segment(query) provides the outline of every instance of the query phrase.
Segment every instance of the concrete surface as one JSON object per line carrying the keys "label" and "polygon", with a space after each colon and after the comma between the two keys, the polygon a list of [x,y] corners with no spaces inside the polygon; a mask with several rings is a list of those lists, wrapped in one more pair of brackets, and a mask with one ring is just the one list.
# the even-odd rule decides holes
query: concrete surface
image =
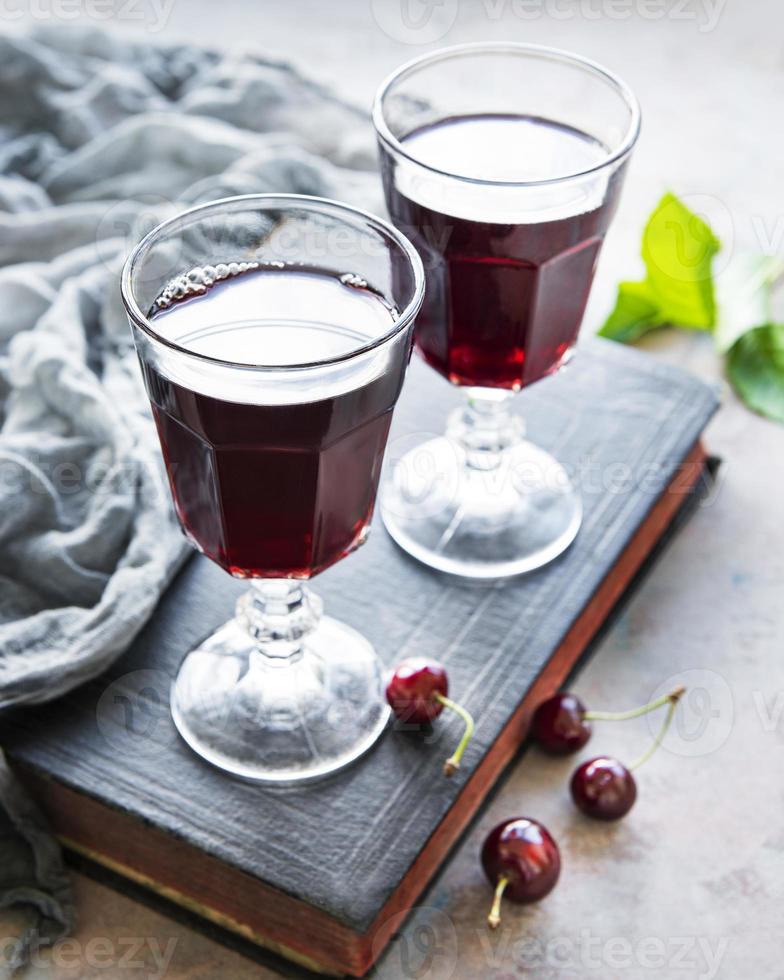
{"label": "concrete surface", "polygon": [[[784,560],[784,429],[750,414],[728,391],[725,405],[709,432],[708,446],[725,459],[719,486],[661,561],[575,686],[589,705],[618,709],[636,704],[681,679],[692,689],[679,727],[660,754],[640,774],[638,807],[617,826],[598,826],[578,817],[565,794],[572,761],[554,762],[532,751],[513,772],[378,968],[379,977],[427,980],[534,977],[538,980],[645,980],[649,978],[781,980],[783,976],[781,914],[784,891],[784,663],[782,659]],[[416,40],[438,27],[437,45],[482,38],[515,38],[576,49],[616,68],[637,91],[644,109],[644,129],[615,226],[605,251],[584,329],[595,330],[610,303],[617,280],[637,275],[639,234],[645,217],[662,190],[671,187],[709,217],[725,243],[725,255],[740,247],[784,254],[784,200],[781,193],[784,8],[775,0],[685,0],[544,0],[537,2],[442,0]],[[292,58],[358,102],[367,103],[379,78],[428,45],[402,43],[398,0],[231,2],[173,0],[166,27],[148,37],[256,47]],[[31,971],[30,977],[159,977],[161,960],[170,949],[166,978],[272,978],[279,975],[100,885],[77,876],[80,925],[73,946]],[[563,880],[544,904],[527,910],[507,904],[501,929],[490,935],[482,924],[491,895],[476,860],[483,836],[497,821],[519,813],[543,820],[562,843]],[[677,361],[709,379],[721,376],[709,338],[662,333],[645,344],[656,356]],[[651,737],[646,719],[621,727],[603,726],[583,754],[608,751],[630,760]],[[59,9],[55,0],[24,1],[0,11],[12,31]],[[109,28],[143,36],[145,22],[117,17]],[[152,18],[152,0],[136,0],[128,9]],[[29,11],[20,20],[7,17],[10,9]],[[424,12],[419,0],[410,0],[413,15]],[[0,926],[3,935],[14,927],[9,916]],[[142,948],[129,955],[133,937]]]}

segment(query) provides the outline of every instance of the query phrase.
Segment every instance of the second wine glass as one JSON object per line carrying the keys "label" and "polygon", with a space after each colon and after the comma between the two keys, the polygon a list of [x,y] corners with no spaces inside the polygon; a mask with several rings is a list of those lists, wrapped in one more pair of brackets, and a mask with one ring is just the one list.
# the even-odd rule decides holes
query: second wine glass
{"label": "second wine glass", "polygon": [[416,345],[427,363],[467,394],[466,405],[451,415],[446,437],[428,440],[398,460],[382,494],[382,515],[393,538],[410,554],[434,568],[469,578],[494,579],[530,571],[554,559],[574,540],[582,519],[581,501],[564,468],[549,453],[524,439],[522,421],[511,409],[513,393],[558,371],[572,355],[602,242],[615,211],[627,163],[639,130],[639,110],[633,94],[617,77],[593,62],[561,51],[524,44],[488,43],[445,48],[404,65],[381,85],[373,109],[388,208],[396,225],[414,242],[425,264],[427,290],[416,328]]}

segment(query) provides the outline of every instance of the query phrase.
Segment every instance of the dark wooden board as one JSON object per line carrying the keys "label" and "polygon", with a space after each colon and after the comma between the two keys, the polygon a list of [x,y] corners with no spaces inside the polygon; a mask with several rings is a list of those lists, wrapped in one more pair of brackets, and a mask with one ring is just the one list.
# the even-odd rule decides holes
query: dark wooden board
{"label": "dark wooden board", "polygon": [[[215,941],[294,980],[312,980],[320,974],[286,960],[238,932],[224,926],[165,897],[155,890],[142,886],[75,850],[68,850],[67,857],[69,865],[78,871],[109,887],[113,887],[136,900],[177,921],[208,936]],[[620,598],[569,672],[567,683],[577,674],[622,613],[633,596],[640,588],[654,565],[695,510],[711,491],[720,460],[709,456],[704,470],[690,495],[685,499],[666,529],[644,560]],[[527,741],[518,750],[503,775],[494,785],[468,823],[466,830],[470,829],[494,795],[502,788],[509,769],[523,757],[528,747]],[[435,885],[443,869],[443,865],[426,885],[428,891]],[[421,894],[417,902],[427,901],[426,894]],[[444,858],[448,863],[451,850]]]}
{"label": "dark wooden board", "polygon": [[[701,461],[692,456],[678,490],[679,471],[717,405],[714,391],[682,372],[615,345],[597,341],[583,345],[573,365],[556,378],[533,387],[518,398],[532,438],[555,451],[582,487],[586,519],[573,548],[547,568],[499,587],[470,587],[430,572],[401,553],[378,525],[366,547],[315,582],[331,614],[364,631],[388,664],[412,652],[435,656],[449,665],[452,692],[471,709],[479,724],[462,771],[449,782],[439,774],[445,750],[460,732],[457,722],[438,723],[439,742],[393,731],[358,765],[328,782],[303,789],[275,791],[229,780],[199,761],[178,739],[168,716],[167,684],[187,650],[227,617],[242,586],[199,557],[190,562],[172,586],[146,629],[110,673],[51,705],[6,718],[0,734],[11,759],[36,783],[51,782],[99,816],[102,809],[122,816],[183,855],[197,850],[214,870],[234,867],[247,885],[292,898],[316,936],[323,927],[321,964],[361,972],[362,954],[347,965],[339,957],[352,936],[366,936],[379,928],[379,917],[405,905],[424,885],[509,758],[493,748],[506,731],[510,755],[523,736],[525,717],[514,720],[527,691],[556,679],[546,671],[555,652],[567,648],[561,680],[676,512]],[[446,411],[460,396],[418,365],[413,367],[397,413],[392,439],[440,433]],[[657,530],[638,552],[622,583],[589,613],[592,602],[645,522]],[[96,816],[95,847],[123,868],[123,835],[108,848]],[[170,890],[178,874],[185,889],[190,871],[185,856],[168,869]],[[285,945],[285,920],[270,927],[270,945]],[[481,762],[488,775],[481,785],[467,782]],[[460,797],[460,819],[448,819]],[[55,823],[67,823],[68,814],[54,814]]]}

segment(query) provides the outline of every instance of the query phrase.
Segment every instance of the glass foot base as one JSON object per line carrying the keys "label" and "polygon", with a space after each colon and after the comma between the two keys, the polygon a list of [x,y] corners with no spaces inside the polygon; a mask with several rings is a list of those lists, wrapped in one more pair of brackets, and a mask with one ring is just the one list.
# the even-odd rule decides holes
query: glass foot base
{"label": "glass foot base", "polygon": [[241,617],[228,622],[186,657],[172,687],[171,709],[176,727],[189,746],[206,761],[232,775],[248,780],[286,785],[329,776],[356,760],[376,742],[387,724],[389,710],[384,695],[381,664],[370,644],[352,628],[324,616],[307,632],[294,653],[276,657],[262,651]]}
{"label": "glass foot base", "polygon": [[382,491],[381,512],[385,526],[398,545],[421,562],[441,571],[472,579],[493,580],[529,572],[552,561],[570,545],[579,530],[582,517],[582,503],[562,466],[549,454],[522,438],[498,454],[477,454],[477,461],[492,461],[492,468],[469,467],[467,454],[456,441],[445,437],[428,441],[407,453],[397,462]]}

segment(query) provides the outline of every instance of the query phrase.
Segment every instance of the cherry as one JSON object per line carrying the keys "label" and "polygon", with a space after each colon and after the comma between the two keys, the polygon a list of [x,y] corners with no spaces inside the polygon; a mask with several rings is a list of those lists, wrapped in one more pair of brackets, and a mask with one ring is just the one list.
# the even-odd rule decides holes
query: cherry
{"label": "cherry", "polygon": [[404,660],[396,667],[386,687],[386,698],[395,715],[403,721],[421,725],[430,724],[439,716],[445,707],[453,711],[461,717],[465,726],[464,733],[454,753],[444,764],[444,775],[451,776],[458,770],[464,751],[474,731],[474,723],[469,711],[448,698],[448,678],[444,666],[437,661],[419,657],[412,657]]}
{"label": "cherry", "polygon": [[679,687],[664,697],[669,706],[662,728],[651,746],[638,760],[628,767],[616,759],[608,756],[596,757],[581,764],[574,772],[570,784],[570,790],[574,803],[583,813],[593,818],[607,821],[619,819],[630,811],[637,799],[637,786],[632,772],[647,761],[660,745],[668,729],[678,702],[686,689]]}
{"label": "cherry", "polygon": [[608,821],[618,819],[626,815],[634,804],[637,794],[636,782],[630,770],[616,759],[604,756],[586,761],[575,770],[570,783],[571,795],[578,808],[587,815],[594,818]]}
{"label": "cherry", "polygon": [[621,712],[589,711],[577,696],[567,692],[559,692],[542,702],[535,711],[531,725],[531,735],[544,751],[554,755],[566,755],[579,750],[586,744],[592,733],[591,721],[623,721],[642,716],[670,702],[671,695],[666,695],[639,708]]}
{"label": "cherry", "polygon": [[446,698],[448,691],[448,678],[444,666],[436,661],[423,658],[413,657],[401,662],[394,671],[386,687],[386,697],[395,714],[403,720],[422,725],[432,722],[443,711],[444,705],[441,698]]}
{"label": "cherry", "polygon": [[554,887],[559,877],[561,864],[558,846],[546,828],[535,820],[524,817],[516,817],[498,824],[487,836],[481,852],[481,862],[487,878],[495,889],[494,901],[487,921],[490,928],[496,928],[500,923],[500,909],[502,896],[519,903],[531,903],[544,898]]}
{"label": "cherry", "polygon": [[541,703],[534,713],[531,729],[532,736],[543,749],[554,755],[564,755],[577,751],[585,745],[590,737],[592,730],[584,703],[572,693],[558,693]]}

